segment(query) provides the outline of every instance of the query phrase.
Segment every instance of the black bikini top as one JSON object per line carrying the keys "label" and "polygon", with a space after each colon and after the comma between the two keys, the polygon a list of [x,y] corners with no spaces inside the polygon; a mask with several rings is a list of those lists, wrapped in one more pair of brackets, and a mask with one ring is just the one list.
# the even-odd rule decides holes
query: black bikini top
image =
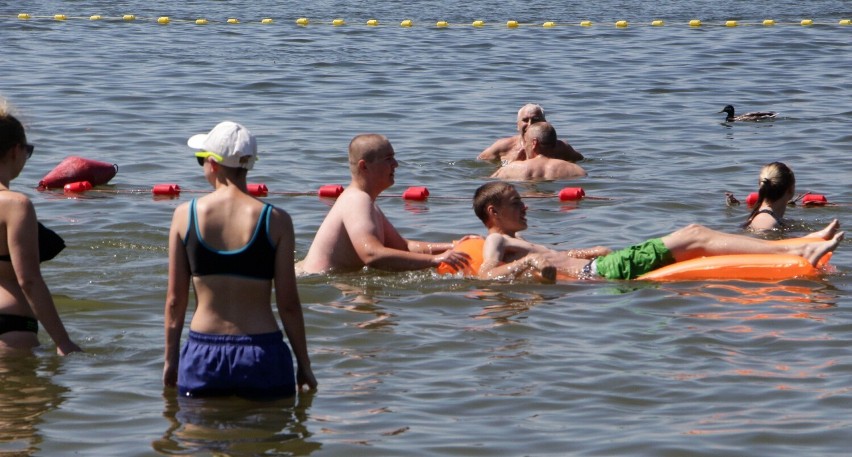
{"label": "black bikini top", "polygon": [[[66,246],[63,239],[57,234],[43,225],[42,223],[38,222],[38,234],[39,256],[39,262],[44,262],[52,259],[62,251]],[[7,255],[0,255],[0,261],[11,262],[11,257],[8,253]]]}
{"label": "black bikini top", "polygon": [[268,280],[274,278],[275,247],[270,240],[268,232],[269,216],[272,209],[271,205],[265,204],[258,219],[253,236],[246,245],[237,250],[223,251],[214,249],[204,243],[197,222],[196,202],[194,198],[189,205],[190,216],[187,232],[184,238],[184,243],[190,266],[190,270],[193,276],[219,275],[231,275]]}

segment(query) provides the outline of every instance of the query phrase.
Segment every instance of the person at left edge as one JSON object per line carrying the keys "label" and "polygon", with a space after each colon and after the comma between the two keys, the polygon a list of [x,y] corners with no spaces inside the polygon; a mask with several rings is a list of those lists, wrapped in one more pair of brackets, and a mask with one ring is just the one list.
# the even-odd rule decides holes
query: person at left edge
{"label": "person at left edge", "polygon": [[5,102],[0,98],[0,254],[0,291],[0,350],[29,350],[39,345],[37,334],[39,321],[56,345],[56,351],[60,356],[81,351],[80,347],[71,340],[57,311],[51,294],[41,274],[39,262],[53,258],[65,246],[60,237],[37,222],[35,210],[28,197],[10,189],[10,182],[19,175],[34,150],[34,146],[28,144],[23,124],[5,108]]}
{"label": "person at left edge", "polygon": [[[218,123],[208,134],[195,135],[189,139],[188,146],[199,151],[194,154],[214,192],[181,205],[175,210],[169,234],[169,271],[165,313],[165,357],[163,380],[165,387],[176,386],[181,397],[194,397],[232,395],[257,398],[291,397],[304,385],[312,389],[317,386],[308,355],[303,315],[294,272],[294,233],[292,221],[287,213],[253,197],[247,192],[247,174],[257,160],[256,139],[246,127],[230,121]],[[190,282],[195,289],[196,307],[191,320],[188,339],[179,353],[179,345],[188,303]],[[273,284],[278,312],[296,360],[295,381],[291,355],[272,310],[271,299]]]}

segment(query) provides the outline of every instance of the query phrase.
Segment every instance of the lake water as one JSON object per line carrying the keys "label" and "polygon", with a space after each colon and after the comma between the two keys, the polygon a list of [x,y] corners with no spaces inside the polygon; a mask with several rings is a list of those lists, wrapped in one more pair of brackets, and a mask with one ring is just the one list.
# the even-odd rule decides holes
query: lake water
{"label": "lake water", "polygon": [[[620,247],[696,222],[736,233],[748,210],[725,206],[725,190],[745,200],[763,164],[780,159],[795,169],[799,190],[825,194],[834,206],[789,209],[793,236],[822,227],[834,217],[850,228],[852,27],[837,24],[852,15],[849,1],[671,1],[437,2],[163,2],[0,1],[0,93],[21,111],[37,151],[13,186],[31,196],[41,220],[65,237],[68,249],[42,268],[70,334],[88,352],[56,358],[46,335],[37,358],[4,358],[0,370],[0,455],[347,455],[830,456],[846,454],[852,443],[852,314],[851,245],[846,239],[832,260],[837,272],[818,279],[762,283],[743,282],[506,284],[438,277],[431,272],[397,273],[370,272],[299,280],[310,350],[319,389],[294,401],[255,403],[234,399],[180,404],[161,384],[167,229],[175,206],[209,188],[184,141],[226,119],[242,122],[258,135],[262,157],[249,179],[271,189],[266,200],[289,211],[295,222],[298,258],[303,258],[330,203],[313,195],[322,184],[347,184],[346,146],[354,134],[377,131],[392,139],[400,163],[395,184],[379,203],[406,238],[443,241],[485,231],[470,209],[470,196],[495,167],[473,159],[495,139],[514,133],[515,113],[525,102],[540,102],[562,138],[586,155],[587,179],[522,185],[523,193],[552,193],[576,185],[595,198],[568,205],[553,197],[530,199],[528,239],[561,248],[596,245]],[[68,154],[119,164],[119,173],[108,187],[76,196],[34,190],[41,178]],[[719,110],[725,105],[782,113],[772,123],[724,124]],[[178,199],[153,199],[149,189],[157,183],[177,183],[185,190]],[[397,197],[409,186],[428,186],[431,196],[427,202],[406,202]],[[312,20],[308,28],[294,25],[299,16]]]}

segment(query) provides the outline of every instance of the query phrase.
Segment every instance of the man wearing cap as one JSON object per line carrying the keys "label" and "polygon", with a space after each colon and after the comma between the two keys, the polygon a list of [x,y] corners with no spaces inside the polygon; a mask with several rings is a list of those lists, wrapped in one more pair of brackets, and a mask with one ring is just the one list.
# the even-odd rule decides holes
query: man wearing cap
{"label": "man wearing cap", "polygon": [[[494,161],[501,160],[504,164],[527,159],[523,143],[524,133],[529,126],[546,120],[543,108],[539,105],[530,103],[520,108],[517,117],[517,128],[519,133],[513,136],[500,139],[480,153],[477,159],[481,160]],[[554,158],[571,162],[576,162],[582,160],[584,156],[567,143],[557,139],[557,143],[553,149]]]}
{"label": "man wearing cap", "polygon": [[524,133],[524,147],[526,160],[512,162],[498,169],[491,177],[507,181],[542,180],[550,180],[567,179],[583,177],[587,175],[584,169],[577,164],[556,158],[558,141],[556,132],[550,123],[545,121],[530,125]]}
{"label": "man wearing cap", "polygon": [[384,270],[399,271],[424,269],[436,266],[442,262],[459,266],[466,265],[469,259],[468,255],[453,250],[453,243],[431,243],[404,239],[382,212],[376,202],[378,195],[394,184],[394,171],[398,165],[392,145],[385,136],[377,134],[362,134],[353,138],[349,145],[349,159],[351,182],[338,198],[318,230],[306,257],[297,267],[301,273],[309,274],[359,270],[365,266]]}
{"label": "man wearing cap", "polygon": [[[194,135],[187,144],[198,151],[195,156],[205,176],[214,189],[211,193],[181,205],[175,210],[169,234],[169,271],[165,313],[165,357],[163,380],[165,387],[177,387],[180,397],[198,397],[232,395],[255,398],[292,397],[301,386],[316,387],[317,383],[311,369],[307,348],[303,316],[294,273],[294,233],[291,218],[285,211],[265,203],[250,195],[247,190],[247,174],[257,159],[256,138],[242,125],[225,120],[207,134]],[[196,308],[191,320],[188,338],[182,350],[179,346],[189,299],[190,283],[195,291]],[[294,373],[292,356],[272,310],[271,301],[273,286],[278,313],[295,357],[297,367]]]}

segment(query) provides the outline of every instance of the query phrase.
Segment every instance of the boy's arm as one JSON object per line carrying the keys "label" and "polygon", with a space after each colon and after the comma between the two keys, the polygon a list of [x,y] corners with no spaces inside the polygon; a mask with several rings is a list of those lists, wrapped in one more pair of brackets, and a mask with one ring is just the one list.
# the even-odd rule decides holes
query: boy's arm
{"label": "boy's arm", "polygon": [[555,270],[549,266],[544,254],[536,253],[530,253],[519,259],[508,263],[501,263],[506,254],[506,250],[513,245],[511,238],[498,234],[490,234],[486,239],[483,249],[483,262],[479,271],[479,279],[496,279],[515,278],[526,272],[540,273],[548,280],[551,272],[542,270],[551,270],[555,277]]}

